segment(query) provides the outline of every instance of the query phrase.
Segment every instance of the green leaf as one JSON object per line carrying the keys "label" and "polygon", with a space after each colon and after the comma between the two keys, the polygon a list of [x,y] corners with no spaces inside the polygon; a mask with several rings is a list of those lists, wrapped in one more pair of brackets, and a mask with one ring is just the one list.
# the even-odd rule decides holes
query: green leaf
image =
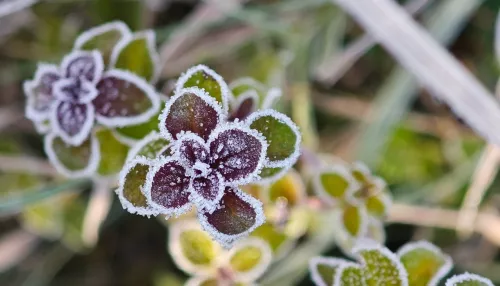
{"label": "green leaf", "polygon": [[334,285],[334,282],[338,273],[339,268],[346,263],[350,263],[349,261],[342,259],[333,258],[327,257],[313,257],[309,262],[309,270],[311,274],[311,278],[317,286],[327,286]]}
{"label": "green leaf", "polygon": [[283,167],[292,166],[297,160],[300,153],[300,146],[301,136],[297,126],[286,116],[273,110],[268,109],[268,110],[257,111],[250,115],[247,121],[250,128],[257,130],[266,138],[268,144],[267,153],[267,162],[266,167]]}
{"label": "green leaf", "polygon": [[97,171],[101,176],[108,176],[116,174],[122,169],[125,163],[129,149],[128,146],[122,143],[118,140],[110,129],[102,129],[96,131],[95,136],[99,142],[101,158],[99,164]]}
{"label": "green leaf", "polygon": [[206,232],[202,230],[200,225],[197,220],[193,220],[180,220],[171,225],[169,229],[170,230],[168,247],[174,261],[178,267],[186,272],[194,275],[207,274],[212,273],[213,269],[214,269],[217,257],[221,254],[221,249],[219,245],[213,241],[210,235]]}
{"label": "green leaf", "polygon": [[137,33],[127,42],[120,46],[117,51],[116,55],[113,56],[111,63],[115,68],[122,69],[133,73],[143,78],[147,81],[152,82],[156,81],[158,74],[159,55],[158,54],[155,47],[155,35],[153,31],[148,30],[143,32]]}
{"label": "green leaf", "polygon": [[241,241],[234,247],[230,250],[229,257],[229,265],[234,272],[235,280],[245,282],[253,282],[259,278],[267,269],[272,259],[272,252],[267,242],[259,238],[251,237]]}
{"label": "green leaf", "polygon": [[145,137],[150,133],[154,131],[159,131],[159,116],[164,107],[164,103],[163,103],[159,113],[153,116],[147,121],[143,123],[136,125],[129,125],[124,127],[120,127],[115,129],[118,134],[127,138],[134,140],[139,140]]}
{"label": "green leaf", "polygon": [[238,79],[230,83],[229,87],[235,99],[241,96],[245,96],[248,94],[255,94],[257,99],[259,100],[258,105],[260,107],[266,95],[266,87],[261,83],[250,77],[247,77]]}
{"label": "green leaf", "polygon": [[408,285],[408,280],[406,271],[396,255],[389,251],[387,248],[379,246],[370,241],[367,245],[359,245],[353,252],[359,255],[363,261],[365,277],[368,286],[389,285],[400,286],[404,286]]}
{"label": "green leaf", "polygon": [[164,154],[166,156],[169,152],[169,141],[165,139],[162,135],[154,131],[153,131],[135,144],[133,148],[129,152],[127,159],[128,162],[133,159],[137,156],[141,156],[145,157],[149,159],[153,159],[157,158],[160,154]]}
{"label": "green leaf", "polygon": [[90,29],[82,33],[75,41],[75,49],[88,50],[86,51],[98,50],[102,55],[105,66],[108,66],[110,62],[112,52],[116,45],[125,37],[130,37],[130,32],[127,26],[123,22],[117,21],[113,21]]}
{"label": "green leaf", "polygon": [[342,222],[345,229],[351,237],[359,237],[363,236],[366,232],[367,223],[367,219],[366,210],[361,206],[350,205],[346,205],[343,210],[342,217]]}
{"label": "green leaf", "polygon": [[475,274],[465,273],[464,274],[456,275],[452,277],[446,281],[446,286],[494,286],[494,284],[488,279],[484,277]]}
{"label": "green leaf", "polygon": [[357,188],[357,184],[347,170],[343,167],[339,165],[335,165],[330,167],[330,169],[320,172],[316,176],[314,180],[314,189],[318,195],[326,200],[331,203],[335,203],[340,202],[345,200],[346,195],[353,192]]}
{"label": "green leaf", "polygon": [[99,143],[92,135],[79,146],[73,146],[66,143],[59,137],[57,137],[53,134],[45,135],[45,140],[44,145],[47,156],[56,169],[61,173],[69,177],[87,177],[92,176],[95,172],[100,155],[99,150]]}
{"label": "green leaf", "polygon": [[270,183],[275,181],[281,177],[282,176],[282,172],[284,172],[285,168],[278,168],[280,167],[274,168],[270,168],[264,167],[259,174],[259,175],[262,179],[262,182],[265,183]]}
{"label": "green leaf", "polygon": [[365,286],[366,283],[363,270],[360,266],[353,263],[346,263],[338,269],[339,274],[336,277],[335,283],[332,285],[337,286],[342,286],[346,285],[353,286]]}
{"label": "green leaf", "polygon": [[268,189],[268,198],[270,202],[276,203],[280,198],[286,200],[288,206],[293,206],[298,205],[304,201],[305,197],[305,187],[301,177],[297,172],[292,169],[282,177],[282,178],[275,182],[270,185]]}
{"label": "green leaf", "polygon": [[279,230],[272,224],[267,222],[262,225],[254,230],[251,234],[253,236],[258,237],[264,240],[268,243],[272,250],[276,257],[277,256],[282,255],[285,247],[290,241],[286,234]]}
{"label": "green leaf", "polygon": [[209,95],[217,100],[221,105],[226,112],[228,109],[228,103],[229,89],[223,78],[214,71],[207,67],[203,65],[199,65],[191,68],[182,76],[178,80],[176,88],[176,94],[179,93],[180,89],[190,87],[197,87],[206,91]]}
{"label": "green leaf", "polygon": [[419,241],[406,244],[397,253],[407,272],[408,272],[409,286],[416,286],[437,285],[440,280],[451,270],[452,262],[450,257],[442,253],[440,249],[434,245],[426,241]]}
{"label": "green leaf", "polygon": [[386,215],[390,206],[392,202],[392,200],[390,196],[386,193],[381,193],[378,195],[374,195],[367,198],[366,197],[365,205],[367,210],[369,214],[378,218],[381,218]]}
{"label": "green leaf", "polygon": [[146,159],[140,157],[129,162],[124,167],[120,174],[119,187],[116,192],[124,209],[125,209],[131,213],[136,213],[140,215],[156,215],[158,212],[148,205],[146,198],[141,190],[146,181],[147,173],[149,172],[151,163]]}

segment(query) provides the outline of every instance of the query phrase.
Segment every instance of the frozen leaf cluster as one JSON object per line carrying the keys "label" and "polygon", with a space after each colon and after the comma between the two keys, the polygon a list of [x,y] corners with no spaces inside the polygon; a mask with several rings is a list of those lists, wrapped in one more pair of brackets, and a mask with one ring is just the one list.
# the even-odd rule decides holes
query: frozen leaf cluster
{"label": "frozen leaf cluster", "polygon": [[181,220],[171,225],[168,245],[169,251],[178,267],[192,276],[186,284],[190,286],[213,285],[254,285],[254,283],[266,270],[270,264],[272,259],[272,253],[268,244],[264,241],[254,237],[241,240],[231,250],[226,250],[216,242],[212,240],[210,235],[204,231],[196,220]]}
{"label": "frozen leaf cluster", "polygon": [[290,169],[299,156],[300,134],[296,125],[285,115],[270,109],[254,110],[246,116],[231,119],[229,106],[235,96],[223,79],[214,71],[201,64],[190,69],[179,78],[173,95],[167,102],[159,118],[159,132],[153,132],[137,143],[130,151],[127,162],[120,175],[120,185],[117,191],[123,206],[130,212],[146,215],[180,216],[196,206],[198,218],[205,230],[221,243],[229,247],[239,238],[245,236],[264,222],[262,202],[241,191],[240,186],[258,183],[262,180],[262,172],[269,168]]}
{"label": "frozen leaf cluster", "polygon": [[316,193],[326,207],[334,210],[334,224],[339,226],[339,231],[336,236],[337,243],[341,246],[344,251],[348,253],[358,239],[363,238],[370,238],[382,244],[385,240],[385,232],[383,226],[383,220],[391,204],[392,200],[385,183],[383,179],[372,174],[368,167],[362,163],[358,162],[353,164],[341,163],[329,166],[314,175],[313,181],[314,189]]}
{"label": "frozen leaf cluster", "polygon": [[[317,286],[359,286],[379,285],[420,286],[426,285],[431,286],[437,286],[440,281],[452,269],[452,261],[450,257],[442,252],[438,247],[426,241],[411,242],[405,245],[396,253],[392,252],[374,241],[364,239],[359,241],[353,251],[360,262],[355,262],[339,258],[317,257],[310,260],[309,266],[312,279]],[[457,286],[476,285],[493,286],[492,282],[485,278],[475,275],[466,273],[452,277],[446,281],[446,286]]]}
{"label": "frozen leaf cluster", "polygon": [[[58,64],[39,63],[33,79],[24,82],[24,90],[26,97],[26,117],[33,121],[39,132],[45,135],[45,150],[50,160],[62,174],[72,177],[90,176],[96,173],[105,176],[118,173],[124,162],[107,162],[114,159],[102,148],[109,143],[99,139],[98,132],[109,130],[114,132],[116,128],[141,124],[151,119],[160,110],[160,98],[153,86],[158,74],[158,55],[155,49],[155,34],[151,31],[132,33],[123,22],[111,22],[84,32],[76,39],[73,50]],[[106,169],[103,165],[118,165],[113,169]],[[126,151],[118,156],[125,159]],[[73,155],[77,160],[70,160]],[[128,149],[122,146],[118,149]]]}

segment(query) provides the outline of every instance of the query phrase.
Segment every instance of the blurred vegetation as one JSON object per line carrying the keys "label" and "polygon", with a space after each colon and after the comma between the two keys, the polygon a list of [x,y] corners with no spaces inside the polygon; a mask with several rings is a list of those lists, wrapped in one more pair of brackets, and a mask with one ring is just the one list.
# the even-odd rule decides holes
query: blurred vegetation
{"label": "blurred vegetation", "polygon": [[[126,214],[116,199],[102,228],[100,240],[94,248],[85,248],[80,241],[81,221],[89,196],[89,181],[67,181],[52,174],[44,158],[42,137],[37,135],[30,121],[23,118],[24,99],[22,81],[33,76],[37,62],[55,62],[68,52],[80,31],[113,19],[123,20],[133,29],[151,28],[156,32],[161,54],[167,58],[162,73],[163,90],[168,90],[168,82],[194,63],[206,63],[221,73],[228,81],[249,75],[272,86],[282,86],[285,98],[280,102],[280,109],[289,113],[302,129],[305,147],[351,161],[359,159],[367,162],[375,173],[386,179],[395,201],[435,208],[459,209],[484,145],[484,141],[452,114],[446,106],[432,98],[429,93],[410,82],[404,72],[381,47],[373,46],[335,83],[318,77],[318,69],[328,70],[343,57],[346,49],[364,33],[349,17],[326,0],[252,0],[238,7],[237,1],[159,0],[47,0],[0,19],[0,272],[0,285],[181,285],[187,276],[175,267],[166,250],[166,232],[161,221]],[[493,51],[495,21],[500,5],[498,0],[477,1],[479,5],[465,18],[460,19],[443,8],[448,0],[431,0],[416,18],[426,24],[431,17],[443,29],[439,37],[454,55],[490,89],[494,90],[500,70]],[[394,223],[387,227],[387,246],[393,251],[411,239],[425,238],[432,241],[452,256],[455,263],[454,273],[470,270],[500,283],[499,240],[488,239],[478,234],[465,238],[458,236],[454,230]],[[500,180],[494,180],[482,201],[482,208],[494,212],[500,211]],[[21,230],[32,239],[8,240],[8,235]],[[327,255],[338,256],[340,251],[327,244]],[[299,285],[311,285],[309,277],[303,278]],[[12,254],[8,249],[29,250]],[[41,166],[33,170],[33,161]],[[169,53],[178,43],[180,47]]]}

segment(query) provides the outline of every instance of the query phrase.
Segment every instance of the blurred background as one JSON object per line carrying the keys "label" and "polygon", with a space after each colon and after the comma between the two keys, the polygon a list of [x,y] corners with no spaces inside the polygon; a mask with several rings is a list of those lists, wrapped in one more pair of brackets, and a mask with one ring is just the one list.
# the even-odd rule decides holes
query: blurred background
{"label": "blurred background", "polygon": [[[23,81],[32,77],[38,62],[57,62],[72,49],[73,42],[81,31],[111,20],[123,20],[134,30],[151,29],[155,31],[163,66],[160,89],[167,93],[176,77],[192,65],[203,62],[213,68],[229,81],[244,76],[251,76],[271,86],[281,86],[285,93],[279,107],[289,114],[302,129],[305,148],[351,161],[362,160],[388,182],[396,204],[387,224],[387,246],[394,251],[409,240],[429,239],[452,256],[455,262],[454,273],[472,271],[500,283],[500,181],[495,179],[500,160],[500,151],[487,144],[442,103],[435,99],[344,12],[327,0],[205,0],[2,0],[0,7],[0,285],[140,285],[169,286],[181,285],[187,276],[175,267],[166,248],[167,230],[161,219],[148,219],[126,213],[114,195],[110,212],[103,224],[97,244],[87,248],[81,241],[82,221],[91,191],[87,181],[68,181],[57,175],[46,159],[43,149],[43,139],[24,116]],[[490,90],[494,91],[500,70],[494,51],[495,22],[500,5],[499,0],[409,0],[400,2],[416,19]],[[463,219],[465,208],[471,210],[472,224]],[[313,285],[308,276],[302,278],[296,285]],[[339,255],[333,244],[324,254]]]}

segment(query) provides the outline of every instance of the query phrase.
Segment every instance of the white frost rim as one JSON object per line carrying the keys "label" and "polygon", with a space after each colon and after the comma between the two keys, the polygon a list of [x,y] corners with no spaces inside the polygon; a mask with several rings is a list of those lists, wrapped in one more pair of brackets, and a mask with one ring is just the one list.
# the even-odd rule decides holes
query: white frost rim
{"label": "white frost rim", "polygon": [[98,140],[93,136],[90,137],[91,143],[90,155],[89,162],[86,168],[77,171],[73,171],[66,168],[59,160],[53,148],[53,141],[58,135],[54,133],[50,133],[45,136],[44,141],[44,148],[49,160],[53,165],[56,169],[60,173],[67,177],[72,178],[92,177],[95,173],[97,169],[100,159],[100,152]]}
{"label": "white frost rim", "polygon": [[262,104],[262,109],[272,109],[272,107],[282,95],[282,90],[281,88],[273,87],[275,88],[270,88],[267,93]]}
{"label": "white frost rim", "polygon": [[131,36],[131,33],[129,29],[126,24],[120,21],[111,21],[113,22],[106,23],[102,25],[95,27],[81,33],[75,41],[74,49],[81,49],[83,45],[92,39],[99,35],[115,30],[120,32],[123,37]]}
{"label": "white frost rim", "polygon": [[464,282],[475,281],[482,283],[483,283],[488,286],[494,286],[494,285],[491,280],[481,276],[467,272],[462,274],[456,275],[452,277],[447,280],[445,286],[455,286],[459,284]]}
{"label": "white frost rim", "polygon": [[358,264],[353,262],[347,261],[338,266],[338,268],[335,274],[335,278],[333,284],[333,286],[344,286],[341,279],[342,279],[342,275],[346,268],[355,268],[362,271],[362,269],[361,265]]}
{"label": "white frost rim", "polygon": [[113,50],[111,54],[110,61],[110,67],[114,68],[119,57],[124,48],[125,48],[132,42],[138,40],[145,39],[147,48],[153,65],[152,78],[148,81],[153,84],[158,80],[160,69],[160,65],[159,67],[160,57],[155,47],[156,43],[156,36],[153,30],[144,30],[146,31],[137,32],[130,36],[123,37],[116,45]]}
{"label": "white frost rim", "polygon": [[295,164],[301,154],[300,150],[301,142],[301,134],[297,125],[287,116],[274,110],[270,109],[262,110],[253,113],[245,120],[245,124],[250,128],[251,124],[255,121],[263,117],[271,117],[283,124],[288,125],[297,138],[294,145],[294,152],[286,158],[282,160],[273,161],[267,160],[265,167],[280,167],[291,166]]}
{"label": "white frost rim", "polygon": [[[196,87],[192,87],[181,89],[176,91],[175,95],[167,101],[165,107],[159,117],[159,128],[160,132],[167,140],[172,141],[176,140],[170,132],[168,131],[165,123],[167,118],[174,103],[180,98],[188,94],[193,94],[197,96],[203,100],[207,105],[215,110],[218,116],[216,128],[223,122],[225,121],[225,117],[223,113],[219,103],[212,97],[207,94],[204,90]],[[188,129],[184,132],[190,132]]]}
{"label": "white frost rim", "polygon": [[263,211],[263,207],[262,202],[245,193],[237,188],[232,188],[236,196],[251,206],[255,212],[255,223],[250,228],[243,232],[238,234],[232,235],[224,234],[220,232],[208,222],[207,218],[203,212],[198,211],[198,218],[203,229],[212,235],[212,237],[220,243],[224,248],[228,249],[232,247],[237,241],[239,239],[246,237],[258,227],[264,223],[266,219]]}
{"label": "white frost rim", "polygon": [[[175,90],[175,94],[180,93],[186,83],[192,75],[200,71],[204,72],[210,76],[218,83],[221,90],[222,109],[226,115],[228,111],[228,103],[230,94],[230,90],[227,84],[222,77],[213,70],[204,65],[197,65],[190,68],[183,74],[179,78],[176,84]],[[219,106],[221,106],[219,102],[215,101]]]}
{"label": "white frost rim", "polygon": [[[162,140],[169,141],[162,136],[162,135],[155,131],[152,131],[147,135],[143,138],[135,143],[131,149],[129,151],[127,156],[126,161],[130,161],[134,159],[142,150],[142,149],[153,141]],[[156,159],[156,155],[155,158],[151,158],[147,157],[149,159]],[[165,146],[169,146],[169,143],[166,145]]]}
{"label": "white frost rim", "polygon": [[453,266],[453,263],[451,257],[443,253],[440,248],[431,243],[427,241],[421,240],[423,241],[411,242],[406,244],[398,250],[397,255],[400,259],[406,254],[415,250],[422,249],[429,251],[433,253],[440,258],[444,259],[444,262],[428,283],[427,286],[434,286],[438,285],[439,281],[446,276],[446,274],[450,271]]}
{"label": "white frost rim", "polygon": [[96,118],[99,123],[108,127],[122,127],[130,125],[136,125],[147,121],[158,112],[161,104],[160,98],[154,89],[150,84],[140,77],[130,72],[122,70],[114,69],[108,71],[104,73],[103,78],[110,77],[125,81],[126,82],[134,84],[138,88],[144,92],[146,96],[150,99],[151,103],[151,107],[147,110],[140,114],[135,116],[121,116],[109,117],[103,116],[97,113]]}

